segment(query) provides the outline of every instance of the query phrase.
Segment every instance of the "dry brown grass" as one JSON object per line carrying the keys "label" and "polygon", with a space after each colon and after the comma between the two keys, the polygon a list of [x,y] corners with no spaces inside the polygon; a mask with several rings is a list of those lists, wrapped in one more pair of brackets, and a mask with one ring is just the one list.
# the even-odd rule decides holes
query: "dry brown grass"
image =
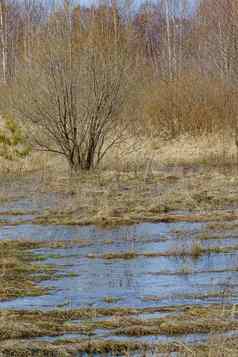
{"label": "dry brown grass", "polygon": [[[221,333],[233,329],[237,329],[237,314],[233,306],[206,306],[185,306],[177,310],[177,315],[173,314],[176,310],[170,309],[171,314],[164,318],[141,319],[129,314],[146,313],[146,309],[125,309],[120,308],[106,309],[83,309],[64,311],[57,310],[49,312],[33,311],[3,311],[0,316],[1,338],[0,352],[7,356],[14,355],[25,355],[19,353],[24,353],[28,356],[36,355],[43,356],[62,356],[73,356],[78,352],[89,353],[96,352],[104,356],[108,353],[115,354],[133,356],[133,351],[137,351],[137,355],[143,356],[152,351],[158,356],[169,356],[173,352],[178,352],[177,356],[216,356],[216,351],[218,356],[235,356],[237,351],[237,338],[223,337]],[[209,334],[208,342],[196,345],[187,345],[181,342],[163,343],[152,343],[139,342],[132,339],[118,341],[113,339],[113,335],[142,336],[155,334],[180,335],[204,332]],[[53,342],[43,342],[28,340],[27,338],[38,336],[58,336],[68,332],[73,332],[88,335],[98,328],[104,328],[112,334],[112,338],[108,340],[91,338],[78,338]],[[93,318],[90,324],[82,322],[71,324],[71,320],[89,317]],[[99,316],[106,316],[112,318],[104,320],[93,320]]]}
{"label": "dry brown grass", "polygon": [[[235,143],[234,137],[231,132],[225,132],[206,135],[202,134],[194,137],[188,134],[180,135],[174,139],[168,140],[162,139],[158,136],[145,136],[138,138],[136,143],[135,139],[131,139],[124,147],[114,148],[106,158],[103,165],[106,169],[118,171],[128,171],[140,174],[143,172],[145,178],[149,176],[152,172],[162,168],[168,168],[173,172],[178,173],[189,172],[193,172],[199,169],[200,165],[210,167],[233,165],[237,163],[237,149]],[[135,150],[130,150],[134,144]]]}
{"label": "dry brown grass", "polygon": [[[39,286],[36,282],[43,280],[47,280],[50,275],[53,279],[56,272],[55,268],[40,264],[34,264],[34,261],[38,259],[36,255],[35,257],[29,250],[30,249],[38,247],[37,243],[24,241],[9,241],[0,241],[0,276],[1,280],[0,291],[0,300],[7,300],[25,296],[37,296],[46,294],[48,290]],[[39,273],[38,277],[35,273]]]}
{"label": "dry brown grass", "polygon": [[[161,142],[159,138],[145,139],[141,143],[140,150],[136,150],[126,154],[128,150],[124,148],[115,148],[106,159],[102,167],[92,172],[83,172],[77,177],[68,174],[66,161],[46,154],[39,159],[39,155],[35,154],[24,160],[20,175],[18,163],[7,169],[2,176],[0,191],[0,201],[8,201],[21,197],[39,200],[42,194],[54,194],[57,204],[50,202],[50,209],[37,219],[36,223],[77,224],[94,224],[106,226],[135,223],[145,221],[194,221],[213,220],[217,214],[217,210],[231,210],[236,207],[237,195],[237,183],[236,148],[231,143],[230,137],[216,136],[194,138],[184,137],[168,142]],[[220,212],[219,220],[236,218],[236,212]],[[170,215],[174,211],[187,211],[179,216]],[[196,211],[201,216],[187,215],[188,211]]]}
{"label": "dry brown grass", "polygon": [[[233,220],[237,219],[236,205],[238,190],[238,181],[236,171],[225,172],[221,169],[208,166],[183,166],[167,167],[159,165],[159,153],[156,161],[150,162],[148,166],[144,165],[133,166],[132,162],[129,168],[118,167],[110,170],[105,168],[93,172],[83,173],[78,177],[69,177],[64,169],[59,169],[55,161],[52,165],[53,170],[43,172],[27,173],[18,181],[12,177],[3,179],[0,191],[0,200],[13,200],[20,195],[32,200],[35,196],[39,201],[41,194],[54,194],[57,204],[52,201],[52,207],[36,220],[36,223],[77,224],[93,224],[107,226],[135,223],[145,221],[159,222],[186,221],[196,221]],[[196,210],[196,215],[187,212]],[[178,211],[180,211],[180,215],[171,214]]]}
{"label": "dry brown grass", "polygon": [[[134,137],[130,135],[126,141],[112,149],[105,158],[99,170],[107,171],[119,175],[124,172],[128,172],[134,176],[138,175],[143,177],[146,180],[154,170],[155,171],[168,168],[177,173],[183,173],[184,170],[192,172],[198,170],[200,165],[208,165],[208,167],[234,165],[237,161],[237,151],[235,143],[235,138],[232,132],[226,131],[209,134],[202,134],[198,136],[192,136],[188,134],[184,134],[170,140],[163,139],[159,136],[144,136]],[[58,178],[68,176],[68,168],[66,160],[62,157],[47,153],[40,153],[34,152],[24,159],[13,161],[7,161],[1,158],[1,173],[12,175],[27,175],[34,172],[40,172],[42,177],[46,176],[48,178],[53,175]]]}

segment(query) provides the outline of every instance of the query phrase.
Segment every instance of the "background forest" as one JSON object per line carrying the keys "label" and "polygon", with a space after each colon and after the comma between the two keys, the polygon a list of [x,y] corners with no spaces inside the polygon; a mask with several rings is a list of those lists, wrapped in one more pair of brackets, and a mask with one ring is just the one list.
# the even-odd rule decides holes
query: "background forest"
{"label": "background forest", "polygon": [[136,6],[130,2],[102,2],[89,6],[70,3],[66,0],[63,4],[44,2],[33,0],[0,0],[0,30],[1,48],[0,59],[1,95],[0,108],[4,121],[0,139],[2,156],[6,158],[23,157],[29,154],[30,149],[51,152],[64,156],[73,170],[90,169],[105,161],[108,152],[117,147],[124,148],[127,154],[137,151],[139,146],[159,153],[161,160],[168,161],[179,153],[201,161],[209,159],[228,160],[235,158],[238,141],[237,111],[238,53],[238,8],[236,0],[200,0],[192,12],[189,0],[163,0],[156,2],[146,2]]}

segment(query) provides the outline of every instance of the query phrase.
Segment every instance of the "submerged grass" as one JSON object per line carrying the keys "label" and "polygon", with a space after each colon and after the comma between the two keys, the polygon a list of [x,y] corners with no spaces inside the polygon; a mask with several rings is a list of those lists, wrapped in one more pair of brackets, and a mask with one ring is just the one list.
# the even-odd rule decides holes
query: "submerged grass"
{"label": "submerged grass", "polygon": [[[145,336],[183,336],[202,333],[209,334],[221,333],[238,330],[238,312],[235,306],[228,306],[213,305],[209,306],[180,306],[141,308],[112,307],[108,308],[62,309],[58,309],[46,312],[41,311],[7,310],[0,312],[0,351],[3,355],[52,356],[72,356],[80,352],[84,353],[121,354],[137,352],[142,354],[146,351],[152,350],[158,353],[184,352],[188,348],[198,355],[202,353],[209,355],[212,348],[205,344],[199,347],[170,343],[161,344],[157,343],[153,345],[143,342],[133,341],[133,338],[139,338]],[[40,261],[39,257],[34,255],[34,250],[43,247],[69,247],[74,242],[64,245],[63,241],[55,242],[25,241],[0,241],[1,254],[0,265],[2,272],[3,285],[0,290],[2,300],[19,296],[38,295],[48,292],[38,287],[37,283],[49,277],[52,279],[52,273],[57,277],[56,271],[48,266],[40,264],[34,264],[34,260]],[[161,256],[186,255],[197,257],[208,252],[223,252],[232,247],[205,248],[200,242],[167,252],[158,253],[154,252],[150,253],[122,252],[115,256],[111,253],[103,257],[106,259],[132,259],[142,255],[149,257]],[[104,329],[111,336],[112,340],[98,340],[93,337],[98,329]],[[49,336],[56,338],[54,342],[45,342],[33,341],[32,339]],[[146,318],[146,314],[152,314],[158,312],[167,314],[156,318]],[[104,298],[104,302],[113,303],[118,301],[117,297],[109,296]],[[220,296],[215,291],[197,298],[205,298]],[[156,302],[161,297],[144,297],[149,301]],[[72,333],[78,335],[77,339],[67,338],[67,334]],[[75,244],[93,244],[89,241],[83,242],[79,239]],[[59,336],[65,336],[65,339],[56,341]],[[112,338],[116,336],[123,340],[117,341]],[[191,298],[188,293],[187,298]]]}
{"label": "submerged grass", "polygon": [[106,303],[111,304],[119,302],[121,299],[120,297],[112,296],[107,296],[103,298],[103,301]]}
{"label": "submerged grass", "polygon": [[18,341],[4,342],[0,348],[0,352],[4,353],[5,356],[36,356],[65,357],[81,355],[82,354],[86,356],[98,355],[105,356],[134,356],[134,352],[136,356],[144,356],[148,353],[168,353],[178,351],[182,352],[184,348],[175,343],[173,344],[152,344],[134,341],[96,340],[88,341],[77,339],[66,342],[62,341],[57,343],[37,342],[27,343],[25,340],[20,343]]}
{"label": "submerged grass", "polygon": [[[39,296],[49,293],[49,289],[41,287],[38,283],[47,280],[54,280],[59,279],[65,276],[76,276],[76,273],[60,274],[59,268],[52,264],[48,265],[43,262],[49,258],[58,259],[59,255],[53,254],[43,255],[35,252],[34,249],[45,248],[55,248],[64,247],[66,248],[72,246],[72,242],[62,241],[44,241],[22,240],[0,240],[0,276],[1,280],[0,289],[0,301],[12,299],[19,297],[30,296]],[[84,246],[90,243],[83,241],[76,240],[75,244]]]}
{"label": "submerged grass", "polygon": [[0,288],[0,300],[7,300],[22,296],[38,296],[46,293],[48,290],[37,285],[36,280],[37,273],[41,274],[42,279],[50,275],[53,277],[56,272],[56,270],[46,265],[34,264],[34,256],[29,251],[32,247],[32,243],[23,242],[1,241],[0,246],[1,251],[0,260],[1,283]]}
{"label": "submerged grass", "polygon": [[183,335],[195,333],[205,333],[223,331],[238,330],[238,322],[236,318],[234,318],[234,312],[228,309],[225,313],[219,306],[202,307],[198,306],[188,306],[175,314],[165,316],[167,317],[149,319],[121,318],[109,321],[97,321],[97,327],[115,329],[114,333],[118,335],[133,336],[156,335]]}
{"label": "submerged grass", "polygon": [[[127,355],[136,351],[142,355],[147,351],[151,351],[155,353],[184,352],[188,350],[207,356],[212,346],[207,344],[193,346],[180,343],[147,343],[132,339],[120,340],[113,339],[113,335],[125,336],[134,338],[148,335],[184,335],[196,333],[213,333],[238,330],[238,324],[237,319],[238,313],[232,305],[226,306],[215,305],[211,306],[183,306],[175,308],[169,308],[167,317],[142,319],[137,314],[151,313],[157,309],[133,309],[129,308],[93,309],[56,310],[47,312],[37,311],[20,311],[8,310],[0,312],[0,351],[6,355],[24,355],[31,356],[39,354],[39,356],[65,356],[73,356],[77,353],[98,353],[102,355],[113,354]],[[97,329],[104,329],[110,331],[111,339],[93,339],[93,332]],[[42,336],[56,336],[55,342],[40,342],[29,338]],[[75,333],[86,337],[67,339],[67,333]],[[57,340],[57,336],[65,335],[65,339]],[[96,318],[101,316],[106,316],[106,320]],[[231,339],[226,341],[226,346],[231,343]]]}
{"label": "submerged grass", "polygon": [[131,357],[135,356],[140,357],[149,356],[168,357],[174,355],[180,357],[227,357],[225,356],[236,357],[238,352],[238,342],[236,338],[215,337],[211,336],[208,343],[206,343],[195,345],[176,342],[170,343],[156,343],[152,344],[135,341],[96,340],[88,341],[77,339],[69,341],[61,341],[57,343],[43,342],[32,341],[32,342],[12,340],[3,342],[0,347],[0,352],[5,356],[10,356],[59,357],[63,357],[76,356],[82,354],[86,356],[98,355],[105,356],[126,356]]}
{"label": "submerged grass", "polygon": [[[98,259],[111,260],[122,259],[126,260],[135,259],[139,257],[153,258],[162,257],[185,257],[198,258],[201,256],[211,254],[220,254],[236,252],[238,249],[238,245],[230,246],[223,246],[207,247],[203,246],[201,242],[193,242],[192,244],[187,246],[181,247],[176,247],[166,251],[148,252],[125,251],[117,252],[112,252],[101,254],[97,254],[91,253],[87,255],[87,258],[92,259]],[[190,273],[190,271],[185,269],[176,274],[186,274]]]}
{"label": "submerged grass", "polygon": [[[108,212],[108,216],[96,216],[89,212],[87,217],[81,217],[77,214],[77,210],[69,212],[65,212],[60,214],[56,211],[40,216],[32,220],[31,223],[36,224],[72,225],[94,225],[104,227],[112,227],[126,225],[137,224],[142,222],[161,223],[168,223],[187,222],[196,223],[203,222],[205,223],[226,220],[230,221],[234,220],[234,221],[238,220],[238,212],[231,212],[227,211],[223,212],[217,211],[206,211],[203,213],[194,212],[181,214],[176,212],[179,208],[174,207],[170,209],[171,213],[161,213],[158,209],[158,213],[154,212],[151,215],[149,209],[144,212],[141,206],[142,212],[139,213],[135,212],[126,212],[116,218]],[[138,212],[139,207],[135,208]],[[128,211],[125,206],[125,211]]]}

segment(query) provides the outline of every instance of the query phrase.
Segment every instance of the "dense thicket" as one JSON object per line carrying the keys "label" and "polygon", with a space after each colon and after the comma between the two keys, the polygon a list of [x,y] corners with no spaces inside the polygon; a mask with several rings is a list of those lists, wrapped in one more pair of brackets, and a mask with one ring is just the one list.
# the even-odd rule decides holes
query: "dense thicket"
{"label": "dense thicket", "polygon": [[11,103],[1,100],[6,112],[6,105],[26,125],[32,144],[43,150],[50,150],[64,155],[72,168],[90,168],[96,165],[110,148],[124,138],[125,131],[136,132],[170,139],[182,134],[197,135],[232,130],[235,137],[238,133],[237,124],[238,72],[238,0],[198,0],[192,11],[190,0],[164,0],[142,3],[137,7],[127,2],[105,2],[86,7],[66,1],[62,4],[55,5],[34,0],[19,1],[15,0],[0,0],[0,76],[2,80],[2,93],[11,96]]}

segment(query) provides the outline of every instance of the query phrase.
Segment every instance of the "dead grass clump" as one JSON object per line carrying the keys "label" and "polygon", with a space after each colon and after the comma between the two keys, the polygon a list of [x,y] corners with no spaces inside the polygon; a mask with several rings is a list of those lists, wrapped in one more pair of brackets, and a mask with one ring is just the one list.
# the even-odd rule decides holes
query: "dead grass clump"
{"label": "dead grass clump", "polygon": [[[201,242],[194,242],[190,245],[179,247],[172,248],[167,251],[150,252],[146,252],[140,253],[135,251],[119,252],[113,252],[102,254],[96,254],[92,253],[87,255],[87,258],[92,259],[103,259],[107,260],[126,259],[124,260],[134,259],[140,257],[152,258],[167,257],[188,257],[197,258],[201,256],[213,253],[217,254],[221,254],[238,250],[238,245],[231,246],[217,247],[209,247],[207,248],[202,245]],[[192,273],[187,269],[189,268],[185,268],[176,274],[187,274]]]}
{"label": "dead grass clump", "polygon": [[195,258],[196,258],[204,254],[204,250],[205,250],[201,243],[199,242],[193,242],[192,246],[191,247],[191,256]]}
{"label": "dead grass clump", "polygon": [[41,311],[12,311],[14,310],[6,311],[1,312],[0,319],[0,341],[11,339],[30,339],[34,337],[49,336],[60,336],[67,333],[72,333],[70,332],[86,335],[93,332],[94,328],[93,326],[86,324],[79,324],[72,323],[66,319],[63,319],[58,316],[52,316],[46,313],[42,313]]}
{"label": "dead grass clump", "polygon": [[44,356],[49,357],[65,357],[74,356],[80,353],[91,354],[112,355],[131,356],[135,351],[137,356],[145,356],[147,353],[158,356],[169,356],[173,353],[186,357],[194,356],[199,357],[222,357],[226,356],[237,357],[237,340],[232,338],[225,338],[221,337],[218,339],[212,337],[207,344],[189,345],[180,342],[168,343],[158,343],[152,344],[133,341],[98,340],[94,339],[90,341],[75,340],[65,341],[59,341],[55,343],[31,341],[21,340],[23,341],[11,340],[1,342],[0,351],[4,356],[29,356],[40,357]]}
{"label": "dead grass clump", "polygon": [[47,336],[54,336],[58,335],[58,331],[54,330],[55,329],[44,328],[44,326],[40,326],[36,323],[34,323],[26,321],[18,321],[13,319],[9,320],[1,318],[0,323],[0,340],[17,339],[30,338],[34,337]]}
{"label": "dead grass clump", "polygon": [[[123,307],[99,308],[86,308],[67,310],[52,310],[46,313],[40,312],[41,319],[51,319],[51,318],[63,321],[67,320],[90,319],[100,317],[115,317],[123,316],[123,317],[142,314],[145,313],[168,312],[176,312],[178,307],[172,306],[167,307],[160,306],[156,307],[137,308]],[[35,315],[35,312],[31,312],[23,311],[24,315],[29,314],[33,318],[40,315]]]}
{"label": "dead grass clump", "polygon": [[199,348],[195,349],[194,347],[194,352],[196,351],[196,356],[201,357],[225,357],[227,356],[232,357],[236,357],[238,354],[238,342],[237,337],[227,336],[228,337],[220,335],[218,336],[211,334],[208,339],[208,342],[204,345]]}
{"label": "dead grass clump", "polygon": [[0,288],[0,300],[6,300],[24,296],[37,296],[48,293],[47,289],[40,287],[37,283],[38,280],[37,273],[41,274],[41,281],[48,278],[50,273],[52,280],[56,273],[55,269],[46,265],[38,264],[34,264],[34,261],[37,261],[37,256],[34,256],[29,250],[37,247],[37,243],[24,241],[1,241],[0,244],[1,251],[0,260],[1,283]]}
{"label": "dead grass clump", "polygon": [[19,356],[26,357],[24,356],[35,357],[68,357],[73,355],[65,349],[64,346],[55,346],[54,344],[45,342],[28,341],[24,340],[21,341],[17,340],[9,340],[1,343],[0,349],[0,353],[4,356]]}
{"label": "dead grass clump", "polygon": [[120,297],[112,296],[107,296],[103,298],[103,301],[106,303],[110,304],[119,302],[121,299]]}
{"label": "dead grass clump", "polygon": [[115,334],[133,336],[156,335],[183,335],[197,333],[223,332],[238,329],[238,322],[232,315],[232,310],[228,310],[225,314],[220,307],[216,306],[203,307],[197,306],[192,306],[182,310],[175,315],[168,315],[165,319],[164,317],[138,321],[127,322],[115,331]]}
{"label": "dead grass clump", "polygon": [[[128,207],[124,207],[125,213],[121,217],[107,216],[93,215],[89,218],[80,217],[76,216],[76,212],[65,213],[65,215],[61,214],[57,214],[57,212],[48,214],[34,218],[30,223],[47,225],[45,224],[64,225],[95,225],[101,227],[106,227],[110,228],[119,226],[136,224],[143,222],[159,223],[163,222],[166,223],[187,222],[196,223],[203,222],[205,223],[210,222],[235,221],[238,219],[238,213],[235,211],[230,211],[228,210],[224,211],[210,210],[212,211],[207,210],[202,213],[198,213],[197,210],[199,206],[196,204],[191,207],[196,210],[188,214],[187,212],[183,213],[171,212],[175,210],[179,210],[175,199],[170,207],[171,213],[164,213],[164,211],[158,208],[157,213],[154,208],[150,212],[150,208],[146,209],[143,205],[128,212]],[[184,202],[184,203],[186,207],[186,202]],[[20,224],[25,222],[19,222]]]}
{"label": "dead grass clump", "polygon": [[[11,348],[17,353],[21,351],[28,351],[29,357],[33,351],[51,351],[47,348],[57,351],[57,348],[63,348],[58,351],[64,351],[72,355],[76,352],[91,353],[95,352],[103,354],[108,353],[122,353],[136,351],[148,351],[152,349],[158,352],[181,351],[181,343],[158,344],[154,345],[136,342],[132,340],[106,340],[88,339],[84,340],[76,339],[69,339],[59,340],[50,344],[31,341],[21,340],[17,343],[16,339],[28,338],[40,336],[59,336],[63,334],[73,332],[90,336],[97,328],[108,329],[112,335],[117,335],[134,337],[160,335],[184,335],[196,333],[212,333],[223,332],[233,330],[238,330],[237,314],[233,306],[225,306],[221,309],[220,305],[202,306],[198,306],[186,306],[174,308],[156,308],[134,309],[119,308],[103,309],[92,309],[58,310],[46,312],[36,311],[15,311],[11,310],[2,312],[0,316],[1,343],[0,351],[10,351],[5,348]],[[165,317],[144,319],[129,315],[135,315],[148,312],[151,313],[156,311],[172,312]],[[208,346],[205,344],[194,347],[190,346],[193,351],[199,352],[208,350]],[[100,320],[95,319],[100,316],[111,317],[111,319]],[[85,323],[82,321],[75,324],[76,319],[86,319]],[[183,348],[188,348],[185,344]],[[74,319],[74,323],[70,322]]]}
{"label": "dead grass clump", "polygon": [[102,256],[104,260],[105,259],[109,260],[118,259],[123,259],[128,260],[136,258],[138,255],[139,254],[133,251],[128,251],[126,252],[107,253]]}

